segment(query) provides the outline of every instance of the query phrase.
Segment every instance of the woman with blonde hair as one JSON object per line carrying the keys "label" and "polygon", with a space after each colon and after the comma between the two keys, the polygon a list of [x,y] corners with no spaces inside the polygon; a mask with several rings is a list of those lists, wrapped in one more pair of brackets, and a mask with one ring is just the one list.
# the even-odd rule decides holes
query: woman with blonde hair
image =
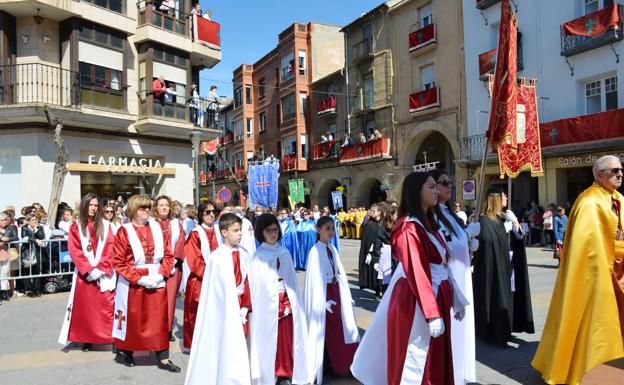
{"label": "woman with blonde hair", "polygon": [[118,352],[115,361],[131,368],[134,364],[133,351],[155,351],[158,361],[158,368],[176,373],[181,371],[169,358],[169,332],[167,294],[165,285],[174,265],[174,261],[169,238],[164,236],[161,227],[157,221],[149,219],[152,203],[147,195],[135,195],[128,200],[127,215],[131,222],[123,225],[119,230],[115,239],[113,261],[116,271],[119,276],[115,297],[113,335]]}
{"label": "woman with blonde hair", "polygon": [[169,239],[175,261],[174,267],[171,271],[167,281],[166,289],[167,289],[168,308],[169,340],[173,342],[175,339],[173,336],[173,328],[175,317],[176,300],[182,277],[182,266],[185,254],[184,249],[185,239],[182,224],[174,215],[175,207],[171,198],[165,195],[157,197],[152,213],[152,217],[159,223],[165,238]]}
{"label": "woman with blonde hair", "polygon": [[118,231],[122,224],[121,219],[116,215],[115,208],[116,207],[108,205],[103,209],[104,218],[110,222],[110,226],[114,236],[115,235],[116,235]]}
{"label": "woman with blonde hair", "polygon": [[473,276],[474,307],[476,331],[476,335],[485,341],[502,347],[506,346],[511,337],[513,317],[513,300],[511,284],[512,268],[510,260],[509,246],[503,209],[507,204],[507,195],[494,189],[490,189],[486,195],[485,207],[479,221],[481,229],[478,239],[479,247],[473,261],[474,270]]}

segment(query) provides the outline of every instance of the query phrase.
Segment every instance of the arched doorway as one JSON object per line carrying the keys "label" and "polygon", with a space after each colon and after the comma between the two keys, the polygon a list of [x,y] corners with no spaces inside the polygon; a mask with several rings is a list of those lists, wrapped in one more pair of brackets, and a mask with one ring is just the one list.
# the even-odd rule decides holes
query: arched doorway
{"label": "arched doorway", "polygon": [[[337,191],[337,188],[341,186],[341,183],[337,180],[333,179],[325,180],[319,189],[317,197],[317,201],[320,208],[327,206],[333,211],[336,209],[333,207],[332,194],[333,191]],[[346,197],[343,193],[343,198],[342,202],[344,208],[346,204]]]}
{"label": "arched doorway", "polygon": [[357,206],[361,206],[368,207],[372,204],[381,202],[386,200],[387,196],[386,192],[382,188],[382,183],[378,179],[374,178],[370,178],[362,182],[358,191],[357,200]]}
{"label": "arched doorway", "polygon": [[443,134],[439,132],[434,131],[425,138],[414,155],[414,165],[425,163],[425,157],[427,162],[439,162],[437,165],[437,169],[445,171],[450,175],[454,175],[454,156],[451,146]]}
{"label": "arched doorway", "polygon": [[278,190],[278,206],[281,208],[290,208],[290,206],[288,198],[288,190],[286,186],[284,185],[279,185]]}

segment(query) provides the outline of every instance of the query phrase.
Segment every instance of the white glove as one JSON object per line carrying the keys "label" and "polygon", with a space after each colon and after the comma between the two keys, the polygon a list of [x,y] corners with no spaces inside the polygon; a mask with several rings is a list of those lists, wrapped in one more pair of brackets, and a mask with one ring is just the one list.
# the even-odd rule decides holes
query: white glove
{"label": "white glove", "polygon": [[472,222],[466,227],[466,231],[468,234],[469,238],[475,237],[479,235],[481,228],[481,227],[479,222]]}
{"label": "white glove", "polygon": [[174,264],[170,273],[170,276],[174,276],[176,272],[176,265]]}
{"label": "white glove", "polygon": [[513,222],[517,222],[517,218],[515,214],[510,210],[506,210],[505,213],[505,217],[506,221],[509,221],[513,223]]}
{"label": "white glove", "polygon": [[430,335],[435,338],[439,337],[440,336],[444,333],[445,329],[444,323],[442,318],[437,318],[428,322],[429,326]]}
{"label": "white glove", "polygon": [[165,278],[163,275],[159,274],[154,278],[152,278],[152,280],[153,284],[149,287],[148,288],[152,289],[161,288],[165,286]]}
{"label": "white glove", "polygon": [[100,279],[104,274],[102,271],[96,268],[94,268],[90,273],[89,271],[88,281],[96,281]]}
{"label": "white glove", "polygon": [[479,243],[478,239],[474,238],[472,239],[470,239],[468,243],[469,245],[469,251],[472,253],[477,251],[479,247]]}
{"label": "white glove", "polygon": [[241,321],[244,326],[247,322],[247,318],[246,318],[249,309],[245,307],[244,307],[242,308],[241,308],[239,313],[241,320]]}
{"label": "white glove", "polygon": [[365,261],[366,264],[369,265],[370,265],[371,261],[372,261],[372,257],[371,254],[367,254]]}
{"label": "white glove", "polygon": [[326,302],[326,311],[333,314],[333,312],[331,308],[334,305],[336,305],[336,302],[332,300],[330,300]]}
{"label": "white glove", "polygon": [[151,288],[152,284],[153,286],[154,281],[151,277],[147,276],[142,276],[137,283],[137,284],[146,288]]}
{"label": "white glove", "polygon": [[454,318],[458,321],[462,321],[465,315],[465,308],[462,308],[462,309],[456,312],[455,311]]}

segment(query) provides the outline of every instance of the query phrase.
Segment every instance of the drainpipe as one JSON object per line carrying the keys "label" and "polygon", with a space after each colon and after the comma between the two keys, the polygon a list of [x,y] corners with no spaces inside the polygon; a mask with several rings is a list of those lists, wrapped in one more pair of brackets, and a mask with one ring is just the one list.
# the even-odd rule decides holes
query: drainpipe
{"label": "drainpipe", "polygon": [[345,89],[344,93],[345,97],[345,126],[348,137],[351,135],[351,131],[349,115],[350,108],[349,97],[350,99],[349,90],[349,73],[348,69],[349,61],[349,54],[348,33],[344,31],[344,51],[345,63],[344,67]]}

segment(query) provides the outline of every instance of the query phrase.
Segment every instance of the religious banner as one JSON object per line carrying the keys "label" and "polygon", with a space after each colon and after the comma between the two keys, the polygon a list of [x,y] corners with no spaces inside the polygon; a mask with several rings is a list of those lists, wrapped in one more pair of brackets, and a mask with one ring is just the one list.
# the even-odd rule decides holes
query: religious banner
{"label": "religious banner", "polygon": [[624,108],[612,110],[586,115],[578,116],[544,123],[540,124],[541,140],[542,147],[603,140],[604,140],[624,137]]}
{"label": "religious banner", "polygon": [[[499,145],[498,150],[499,163],[501,179],[506,175],[511,178],[517,177],[522,171],[530,170],[532,176],[536,176],[543,175],[539,126],[535,80],[526,81],[524,79],[517,87],[516,125],[513,131],[507,131],[503,140]],[[515,147],[511,144],[515,142]]]}
{"label": "religious banner", "polygon": [[600,35],[610,29],[617,29],[621,23],[620,8],[616,3],[609,6],[579,18],[567,22],[563,24],[563,30],[566,35],[574,35],[590,37],[595,37]]}
{"label": "religious banner", "polygon": [[486,75],[491,74],[494,70],[497,58],[497,49],[493,49],[479,55],[478,59],[479,63],[479,77],[481,78]]}
{"label": "religious banner", "polygon": [[250,162],[248,169],[248,186],[249,206],[252,210],[257,206],[274,209],[277,207],[278,195],[279,162],[266,161],[256,163]]}
{"label": "religious banner", "polygon": [[290,179],[289,182],[289,195],[290,199],[293,204],[301,203],[305,202],[305,198],[304,183],[303,179]]}
{"label": "religious banner", "polygon": [[436,87],[431,87],[431,88],[418,92],[414,93],[409,96],[409,112],[412,113],[422,111],[430,108],[439,107],[440,103],[438,88]]}
{"label": "religious banner", "polygon": [[332,202],[334,210],[338,210],[339,208],[343,208],[343,196],[342,192],[338,191],[333,191],[331,192]]}
{"label": "religious banner", "polygon": [[515,131],[516,121],[516,108],[517,90],[516,86],[517,76],[517,18],[510,5],[509,0],[502,0],[501,7],[501,20],[499,30],[499,43],[493,84],[489,124],[486,136],[495,150],[506,134],[510,134],[512,149],[517,147]]}
{"label": "religious banner", "polygon": [[420,29],[409,34],[409,52],[419,49],[423,47],[436,42],[436,32],[435,25],[436,24],[432,23]]}

